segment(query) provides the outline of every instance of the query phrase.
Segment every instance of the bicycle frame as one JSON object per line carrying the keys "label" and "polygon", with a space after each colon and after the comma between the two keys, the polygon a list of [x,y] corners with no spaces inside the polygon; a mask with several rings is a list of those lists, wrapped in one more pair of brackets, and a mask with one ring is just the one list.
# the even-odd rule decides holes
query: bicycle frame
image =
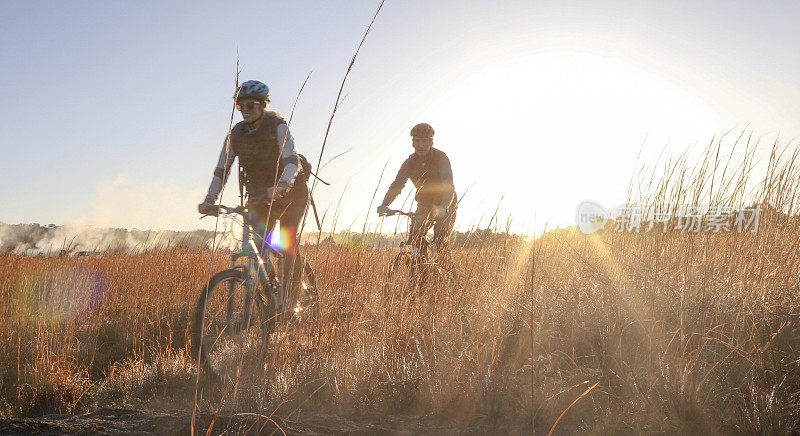
{"label": "bicycle frame", "polygon": [[[423,235],[417,235],[416,239],[412,233],[412,224],[409,222],[409,234],[407,240],[401,243],[398,256],[410,256],[411,265],[410,274],[412,281],[419,273],[421,277],[423,283],[427,274],[431,273],[440,274],[445,270],[450,270],[453,268],[447,264],[453,262],[449,259],[445,260],[441,257],[440,248],[429,239],[427,232]],[[388,209],[381,215],[388,216],[402,215],[413,219],[417,214],[413,212],[406,212],[399,210],[394,210]]]}
{"label": "bicycle frame", "polygon": [[[253,219],[249,211],[241,207],[233,208],[220,205],[220,209],[227,214],[232,214],[236,213],[242,216],[243,220],[242,227],[243,225],[240,250],[231,254],[231,268],[243,270],[248,278],[247,286],[254,291],[260,283],[269,283],[272,274],[278,278],[278,270],[273,263],[271,258],[267,256],[266,261],[262,256],[254,239],[253,225],[250,223]],[[286,299],[286,292],[283,280],[278,280],[279,285],[277,295],[276,303],[279,309],[285,306]],[[262,240],[263,247],[278,258],[283,258],[282,253],[263,242],[263,238],[258,235],[254,235]],[[251,283],[254,269],[256,273],[257,283]],[[239,260],[243,258],[247,259],[242,264]]]}
{"label": "bicycle frame", "polygon": [[412,235],[409,229],[409,234],[408,239],[400,244],[400,251],[403,252],[408,249],[405,247],[410,247],[409,254],[411,254],[414,261],[418,262],[420,258],[424,257],[422,254],[426,251],[427,247],[430,242],[427,240],[426,236],[421,237],[418,243],[415,243],[412,239]]}
{"label": "bicycle frame", "polygon": [[[400,251],[403,252],[406,248],[404,247],[411,247],[411,252],[412,256],[415,261],[420,257],[420,253],[428,250],[426,250],[431,242],[427,238],[427,234],[420,237],[418,243],[412,240],[413,236],[411,231],[412,223],[409,221],[408,239],[400,244]],[[391,216],[400,215],[407,216],[410,220],[417,214],[413,212],[406,212],[398,210],[393,210],[389,209],[383,216]]]}

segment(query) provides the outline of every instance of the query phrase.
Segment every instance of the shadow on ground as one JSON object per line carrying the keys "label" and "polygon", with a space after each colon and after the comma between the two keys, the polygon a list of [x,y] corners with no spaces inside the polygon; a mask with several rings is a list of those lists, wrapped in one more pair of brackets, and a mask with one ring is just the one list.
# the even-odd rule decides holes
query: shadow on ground
{"label": "shadow on ground", "polygon": [[[191,435],[191,413],[186,411],[155,411],[104,408],[93,412],[80,415],[52,415],[34,418],[6,419],[0,417],[0,435],[43,435],[66,434],[97,435],[125,434],[132,435]],[[302,435],[384,435],[441,434],[443,429],[420,424],[420,422],[403,419],[392,420],[379,424],[353,422],[338,416],[324,415],[314,415],[302,416],[296,421],[284,420],[276,418],[272,421],[266,417],[252,414],[214,416],[208,412],[195,417],[195,434]]]}

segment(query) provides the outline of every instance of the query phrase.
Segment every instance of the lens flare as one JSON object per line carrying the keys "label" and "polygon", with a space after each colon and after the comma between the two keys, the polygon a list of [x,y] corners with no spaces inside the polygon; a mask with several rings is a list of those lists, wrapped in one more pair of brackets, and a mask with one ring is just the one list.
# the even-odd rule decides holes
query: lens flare
{"label": "lens flare", "polygon": [[29,281],[25,281],[26,285],[21,287],[16,302],[18,308],[46,322],[58,322],[73,319],[85,313],[98,310],[106,300],[108,296],[108,280],[101,274],[88,268],[82,267],[67,267],[42,270]]}
{"label": "lens flare", "polygon": [[267,237],[268,244],[272,249],[279,250],[287,250],[290,246],[292,236],[290,234],[286,228],[280,226],[279,220],[276,224],[274,229],[270,231]]}

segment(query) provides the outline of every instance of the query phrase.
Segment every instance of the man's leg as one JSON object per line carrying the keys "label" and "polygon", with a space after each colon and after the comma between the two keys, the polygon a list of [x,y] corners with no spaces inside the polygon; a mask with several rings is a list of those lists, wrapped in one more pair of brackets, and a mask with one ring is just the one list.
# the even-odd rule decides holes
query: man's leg
{"label": "man's leg", "polygon": [[450,237],[455,223],[457,207],[453,204],[447,211],[445,216],[437,220],[434,225],[434,244],[439,248],[447,247],[449,244]]}
{"label": "man's leg", "polygon": [[452,274],[455,270],[455,266],[453,262],[451,249],[451,236],[456,216],[456,208],[454,204],[441,219],[437,220],[434,226],[434,237],[433,242],[436,252],[436,263],[447,272]]}
{"label": "man's leg", "polygon": [[414,247],[420,247],[427,233],[433,224],[433,221],[430,216],[432,210],[432,206],[417,203],[417,208],[412,219],[410,229],[410,239]]}
{"label": "man's leg", "polygon": [[308,191],[306,183],[296,184],[288,194],[285,199],[287,203],[281,214],[280,220],[283,231],[281,236],[288,240],[282,242],[284,251],[283,276],[285,278],[286,288],[290,301],[295,301],[299,294],[304,262],[299,253],[298,245],[298,237],[297,233],[308,203]]}

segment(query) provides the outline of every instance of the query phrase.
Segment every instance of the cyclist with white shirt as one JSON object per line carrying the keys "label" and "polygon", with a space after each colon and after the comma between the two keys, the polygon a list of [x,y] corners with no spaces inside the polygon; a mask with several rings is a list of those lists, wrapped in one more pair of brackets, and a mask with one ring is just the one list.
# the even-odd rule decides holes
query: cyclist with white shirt
{"label": "cyclist with white shirt", "polygon": [[[267,110],[270,102],[269,88],[263,82],[252,80],[243,83],[235,92],[236,106],[244,120],[235,125],[224,142],[211,183],[204,201],[197,206],[201,214],[216,214],[215,203],[231,171],[234,159],[238,157],[241,170],[241,180],[246,192],[248,208],[254,213],[260,224],[254,231],[264,238],[273,228],[277,219],[281,221],[282,236],[288,236],[288,241],[281,241],[285,252],[284,267],[284,277],[294,277],[290,282],[291,290],[297,285],[301,262],[294,262],[298,255],[297,240],[297,230],[308,203],[309,194],[306,180],[302,177],[301,164],[285,119],[276,112]],[[296,263],[295,274],[289,274]]]}

